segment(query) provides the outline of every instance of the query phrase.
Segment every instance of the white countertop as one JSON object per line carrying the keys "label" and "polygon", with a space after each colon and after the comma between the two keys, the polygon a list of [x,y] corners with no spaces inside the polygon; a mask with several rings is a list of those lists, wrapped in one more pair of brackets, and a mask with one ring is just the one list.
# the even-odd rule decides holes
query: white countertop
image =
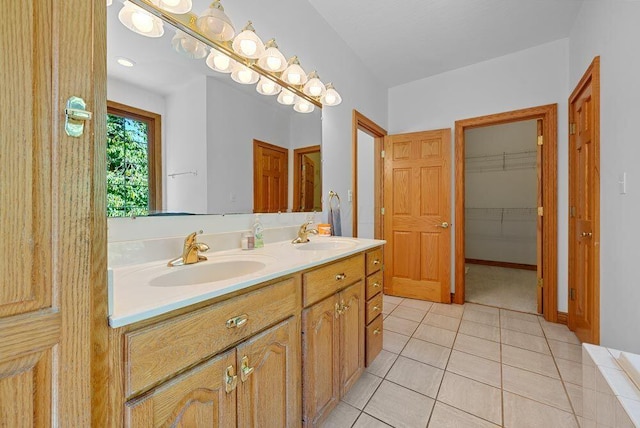
{"label": "white countertop", "polygon": [[[238,249],[203,254],[209,259],[193,265],[172,267],[167,266],[167,260],[158,260],[146,263],[109,269],[109,323],[112,328],[121,327],[232,292],[292,273],[310,268],[348,256],[384,244],[383,240],[344,238],[332,238],[314,237],[311,242],[328,242],[328,240],[337,240],[353,242],[353,247],[337,250],[309,251],[299,249],[303,244],[292,245],[290,241],[268,244],[263,248],[246,251]],[[265,267],[253,273],[215,282],[176,286],[159,286],[151,284],[153,279],[184,269],[193,269],[205,264],[211,264],[226,260],[250,260],[264,263]]]}

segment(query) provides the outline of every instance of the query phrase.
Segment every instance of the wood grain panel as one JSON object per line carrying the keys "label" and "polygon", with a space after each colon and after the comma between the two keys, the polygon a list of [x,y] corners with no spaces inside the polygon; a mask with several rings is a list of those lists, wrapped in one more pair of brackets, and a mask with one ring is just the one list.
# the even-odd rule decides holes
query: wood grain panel
{"label": "wood grain panel", "polygon": [[379,247],[369,251],[365,253],[365,257],[366,271],[366,275],[370,275],[375,272],[381,269],[383,265],[382,260],[383,262],[383,254],[382,249],[383,248]]}
{"label": "wood grain panel", "polygon": [[395,161],[406,160],[411,158],[412,152],[412,146],[411,141],[403,140],[405,141],[395,141],[391,148],[392,157]]}
{"label": "wood grain panel", "polygon": [[384,332],[383,329],[383,316],[381,314],[366,327],[366,351],[365,349],[366,358],[365,362],[367,368],[371,365],[382,349]]}
{"label": "wood grain panel", "polygon": [[335,293],[341,289],[363,278],[364,274],[364,258],[362,254],[359,254],[310,271],[303,274],[303,305],[306,307],[327,297]]}
{"label": "wood grain panel", "polygon": [[411,177],[411,169],[397,169],[393,171],[392,185],[394,194],[392,210],[394,215],[409,215],[411,211],[411,200],[412,196],[410,175]]}
{"label": "wood grain panel", "polygon": [[340,359],[341,363],[340,370],[340,393],[343,397],[360,377],[364,369],[365,357],[365,348],[364,350],[365,313],[364,282],[360,281],[340,293],[339,298],[344,311],[340,317]]}
{"label": "wood grain panel", "polygon": [[429,139],[420,141],[420,148],[421,158],[426,159],[432,157],[440,157],[442,152],[441,148],[442,142],[440,139]]}
{"label": "wood grain panel", "polygon": [[17,357],[22,354],[30,354],[31,352],[44,350],[53,346],[59,341],[61,330],[61,317],[60,313],[51,311],[43,311],[36,317],[32,314],[26,314],[9,318],[0,319],[0,363]]}
{"label": "wood grain panel", "polygon": [[366,278],[366,300],[371,299],[375,295],[379,293],[383,290],[383,271],[379,271]]}
{"label": "wood grain panel", "polygon": [[420,280],[437,281],[441,275],[440,269],[442,261],[441,262],[439,253],[440,243],[440,234],[428,233],[423,233],[420,235],[421,241],[420,250],[426,263],[421,263],[421,271]]}
{"label": "wood grain panel", "polygon": [[395,231],[392,238],[393,251],[392,260],[394,271],[394,275],[398,277],[410,278],[413,268],[411,262],[411,252],[409,251],[412,247],[413,238],[411,232]]}
{"label": "wood grain panel", "polygon": [[377,316],[381,314],[382,306],[383,294],[379,292],[376,296],[369,300],[367,300],[366,307],[366,318],[365,322],[367,325],[373,321]]}
{"label": "wood grain panel", "polygon": [[440,215],[443,211],[440,206],[442,199],[440,192],[442,188],[442,168],[438,166],[436,167],[424,167],[420,169],[421,177],[420,211],[422,216],[435,216]]}
{"label": "wood grain panel", "polygon": [[[125,357],[127,372],[127,397],[140,392],[193,364],[295,313],[298,301],[295,280],[291,278],[247,294],[240,299],[232,299],[192,313],[146,328],[125,335]],[[226,321],[243,314],[247,315],[248,321],[243,326],[236,328],[226,328]]]}

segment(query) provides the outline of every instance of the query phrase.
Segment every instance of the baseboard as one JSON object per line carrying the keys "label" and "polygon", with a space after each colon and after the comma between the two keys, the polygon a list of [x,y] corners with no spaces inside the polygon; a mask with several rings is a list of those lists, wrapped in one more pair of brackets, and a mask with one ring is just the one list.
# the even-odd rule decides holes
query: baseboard
{"label": "baseboard", "polygon": [[516,263],[495,261],[465,258],[465,263],[482,265],[491,266],[502,267],[516,269],[537,271],[537,265],[532,265]]}
{"label": "baseboard", "polygon": [[568,315],[566,312],[562,312],[558,311],[557,314],[557,322],[561,324],[567,325],[568,321]]}

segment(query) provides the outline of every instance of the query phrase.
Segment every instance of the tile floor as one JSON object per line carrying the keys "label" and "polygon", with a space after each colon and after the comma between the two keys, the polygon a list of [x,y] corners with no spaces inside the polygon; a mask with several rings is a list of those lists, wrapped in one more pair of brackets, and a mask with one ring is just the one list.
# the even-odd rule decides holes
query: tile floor
{"label": "tile floor", "polygon": [[563,325],[547,323],[543,318],[535,315],[469,303],[462,305],[448,305],[384,296],[384,343],[382,352],[331,414],[324,427],[444,427],[538,427],[549,428],[578,427],[582,413],[582,354],[579,339]]}

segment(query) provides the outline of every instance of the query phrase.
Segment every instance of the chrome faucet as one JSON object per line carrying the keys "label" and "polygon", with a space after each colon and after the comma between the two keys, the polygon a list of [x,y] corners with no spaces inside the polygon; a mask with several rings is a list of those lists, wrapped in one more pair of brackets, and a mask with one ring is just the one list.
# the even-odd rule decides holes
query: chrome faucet
{"label": "chrome faucet", "polygon": [[304,243],[309,242],[308,234],[310,233],[313,234],[317,234],[318,233],[317,229],[308,229],[307,227],[313,223],[312,221],[308,221],[308,222],[303,223],[300,227],[297,238],[295,238],[292,242],[293,244]]}
{"label": "chrome faucet", "polygon": [[182,255],[169,261],[167,265],[171,267],[192,264],[208,259],[204,256],[200,255],[199,252],[205,252],[210,249],[207,244],[196,242],[196,234],[202,234],[202,229],[198,232],[194,232],[190,234],[185,238],[184,243],[183,251]]}

